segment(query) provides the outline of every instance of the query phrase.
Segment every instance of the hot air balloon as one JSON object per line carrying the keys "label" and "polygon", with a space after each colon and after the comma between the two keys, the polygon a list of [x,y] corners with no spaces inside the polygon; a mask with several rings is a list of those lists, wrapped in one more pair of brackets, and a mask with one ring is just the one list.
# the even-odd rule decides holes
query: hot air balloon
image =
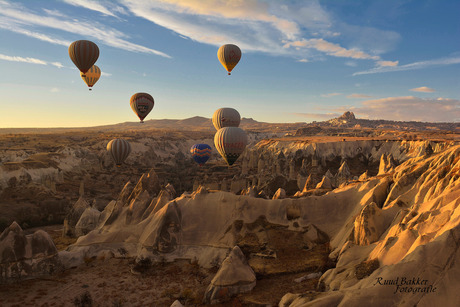
{"label": "hot air balloon", "polygon": [[241,51],[239,47],[235,45],[231,44],[227,44],[220,47],[217,53],[218,58],[220,62],[228,72],[228,75],[231,75],[231,72],[235,66],[236,66],[239,61],[241,57]]}
{"label": "hot air balloon", "polygon": [[101,71],[99,67],[95,65],[93,65],[85,74],[81,72],[80,71],[80,75],[84,82],[88,85],[89,89],[90,91],[92,87],[97,81],[98,81],[101,75]]}
{"label": "hot air balloon", "polygon": [[109,142],[107,146],[107,150],[111,155],[116,165],[119,167],[129,155],[131,151],[131,147],[129,143],[123,139],[114,139]]}
{"label": "hot air balloon", "polygon": [[69,47],[69,56],[73,62],[82,73],[86,73],[95,63],[99,56],[99,50],[98,46],[94,43],[90,41],[84,40],[79,40],[72,43]]}
{"label": "hot air balloon", "polygon": [[214,140],[215,146],[218,151],[227,163],[231,165],[235,162],[244,150],[247,144],[247,136],[245,131],[237,127],[225,127],[218,130],[215,135]]}
{"label": "hot air balloon", "polygon": [[146,93],[136,93],[131,97],[130,101],[130,105],[133,111],[136,113],[140,120],[140,123],[143,123],[143,119],[147,116],[152,109],[154,105],[154,100],[152,96],[150,94]]}
{"label": "hot air balloon", "polygon": [[212,151],[211,147],[207,144],[196,144],[192,146],[190,151],[194,160],[201,166],[203,166],[210,157]]}
{"label": "hot air balloon", "polygon": [[232,108],[221,108],[217,110],[216,110],[213,115],[212,120],[214,127],[218,130],[225,127],[238,127],[240,123],[240,115],[238,111]]}

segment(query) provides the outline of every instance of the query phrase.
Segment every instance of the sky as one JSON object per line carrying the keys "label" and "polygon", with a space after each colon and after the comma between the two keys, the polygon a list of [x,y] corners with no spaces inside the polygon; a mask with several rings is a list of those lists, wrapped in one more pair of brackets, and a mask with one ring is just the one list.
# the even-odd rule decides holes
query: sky
{"label": "sky", "polygon": [[[244,117],[266,122],[309,122],[326,120],[351,110],[357,118],[460,123],[460,0],[285,0],[100,0],[50,0],[42,1],[0,0],[0,128],[29,127],[79,127],[105,125],[138,120],[129,104],[130,97],[137,92],[148,92],[155,100],[155,106],[146,119],[181,119],[197,116],[210,117],[220,107],[233,107]],[[74,40],[91,40],[99,46],[100,56],[96,63],[102,70],[102,76],[90,92],[68,54],[68,47]],[[217,58],[217,49],[224,44],[237,44],[242,51],[242,58],[229,77]]]}

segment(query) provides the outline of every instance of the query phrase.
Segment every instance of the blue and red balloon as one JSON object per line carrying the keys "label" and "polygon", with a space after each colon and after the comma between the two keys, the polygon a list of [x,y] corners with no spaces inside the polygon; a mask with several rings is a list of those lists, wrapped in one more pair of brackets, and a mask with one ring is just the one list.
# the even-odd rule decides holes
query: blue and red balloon
{"label": "blue and red balloon", "polygon": [[191,147],[190,151],[195,162],[196,162],[201,166],[205,164],[207,162],[211,155],[212,150],[210,146],[207,144],[196,144]]}

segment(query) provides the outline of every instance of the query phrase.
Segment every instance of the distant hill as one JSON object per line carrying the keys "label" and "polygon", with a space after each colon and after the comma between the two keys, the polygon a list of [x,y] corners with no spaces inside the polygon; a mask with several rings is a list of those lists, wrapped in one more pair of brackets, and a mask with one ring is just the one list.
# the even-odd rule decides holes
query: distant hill
{"label": "distant hill", "polygon": [[[411,121],[405,122],[382,120],[357,119],[353,112],[348,111],[339,117],[321,122],[305,123],[301,122],[295,123],[274,123],[260,122],[250,118],[241,118],[240,128],[254,132],[287,132],[291,133],[295,132],[296,135],[305,135],[316,134],[325,129],[355,128],[359,129],[364,128],[402,130],[412,131],[419,130],[442,130],[460,132],[460,123],[428,123]],[[142,124],[138,122],[127,122],[115,124],[90,127],[58,128],[0,128],[0,134],[6,134],[10,133],[15,134],[22,133],[26,134],[35,133],[63,133],[75,131],[80,132],[86,131],[101,132],[110,132],[127,131],[132,130],[137,131],[156,129],[160,130],[199,131],[206,131],[211,132],[215,131],[211,118],[196,116],[185,119],[155,119],[147,120]]]}
{"label": "distant hill", "polygon": [[[149,130],[156,129],[160,130],[199,131],[205,131],[214,132],[215,130],[211,118],[207,118],[199,116],[195,116],[187,119],[159,119],[145,120],[143,124],[137,122],[127,122],[115,124],[89,127],[55,128],[0,128],[0,134],[15,134],[46,133],[58,133],[91,131],[96,132],[113,132],[133,130]],[[249,131],[271,131],[275,132],[294,131],[306,123],[273,123],[259,122],[251,118],[242,118],[239,127]]]}
{"label": "distant hill", "polygon": [[325,121],[307,124],[297,130],[295,135],[312,135],[320,133],[322,130],[335,129],[344,129],[348,128],[363,129],[383,129],[390,130],[413,131],[434,131],[438,130],[460,132],[460,123],[434,123],[410,121],[398,121],[380,120],[358,119],[355,116],[353,112],[347,111],[342,116]]}

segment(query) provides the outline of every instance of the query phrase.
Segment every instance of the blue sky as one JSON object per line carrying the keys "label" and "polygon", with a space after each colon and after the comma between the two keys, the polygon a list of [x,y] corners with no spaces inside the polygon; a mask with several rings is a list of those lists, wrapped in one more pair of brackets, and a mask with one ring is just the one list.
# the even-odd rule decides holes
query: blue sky
{"label": "blue sky", "polygon": [[[68,127],[101,125],[138,120],[129,106],[129,99],[135,92],[148,92],[155,98],[155,107],[146,119],[178,119],[196,116],[212,117],[213,112],[220,107],[234,107],[243,116],[266,122],[307,122],[329,119],[351,109],[360,118],[376,119],[460,122],[460,0],[423,0],[401,1],[373,0],[285,1],[263,0],[118,0],[114,1],[74,0],[18,1],[0,0],[0,127]],[[79,39],[91,40],[99,46],[100,56],[96,63],[104,74],[90,93],[68,55],[68,44]],[[243,54],[240,62],[229,77],[215,55],[220,45],[227,43],[238,44]]]}

